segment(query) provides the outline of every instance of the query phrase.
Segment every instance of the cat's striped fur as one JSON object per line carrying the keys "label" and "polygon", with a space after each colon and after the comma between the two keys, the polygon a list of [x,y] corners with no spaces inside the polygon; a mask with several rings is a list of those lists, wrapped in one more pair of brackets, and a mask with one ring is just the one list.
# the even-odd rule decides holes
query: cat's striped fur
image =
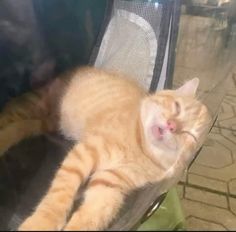
{"label": "cat's striped fur", "polygon": [[28,138],[56,131],[58,127],[57,122],[57,103],[61,92],[63,88],[66,84],[66,80],[61,80],[63,79],[58,77],[54,80],[46,85],[35,90],[24,94],[15,98],[11,99],[5,106],[0,113],[0,157],[5,154],[7,150],[17,144],[21,141]]}
{"label": "cat's striped fur", "polygon": [[[62,133],[68,137],[79,141],[69,152],[55,176],[48,191],[30,217],[25,220],[18,230],[102,230],[108,226],[111,221],[116,215],[124,201],[125,196],[135,189],[150,183],[155,183],[165,180],[167,190],[180,175],[192,159],[196,143],[205,132],[210,119],[206,107],[194,98],[198,83],[196,79],[189,82],[176,91],[166,90],[150,95],[145,92],[135,81],[121,75],[87,67],[75,71],[62,99],[60,110],[60,125]],[[82,205],[73,213],[71,218],[67,219],[77,192],[81,185],[89,180]],[[169,119],[176,128],[171,127],[167,132],[150,130],[164,126]]]}

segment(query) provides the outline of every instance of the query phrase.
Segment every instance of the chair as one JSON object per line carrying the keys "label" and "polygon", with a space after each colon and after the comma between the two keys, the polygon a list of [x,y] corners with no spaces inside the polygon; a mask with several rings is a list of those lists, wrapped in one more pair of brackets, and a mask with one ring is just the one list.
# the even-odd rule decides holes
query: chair
{"label": "chair", "polygon": [[[73,1],[53,0],[49,2],[42,0],[28,2],[35,13],[40,31],[44,36],[42,41],[47,41],[48,46],[52,47],[50,51],[46,56],[42,55],[42,60],[46,57],[51,60],[56,73],[75,65],[88,64],[110,70],[116,70],[133,76],[150,92],[166,88],[172,88],[173,84],[174,70],[176,59],[176,48],[179,28],[181,9],[181,0],[145,0],[141,1],[127,0],[114,0],[90,1],[83,2]],[[45,184],[43,192],[51,179],[44,173],[52,167],[56,168],[56,163],[60,162],[69,142],[54,135],[49,135],[35,142],[37,147],[42,147],[46,157],[43,161],[44,165],[37,167],[38,173],[34,172],[31,175],[34,181],[28,181],[28,190],[24,191],[24,196],[16,197],[17,204],[13,207],[11,215],[20,215],[22,220],[29,212],[29,208],[35,205],[35,201],[39,198],[41,193],[35,193],[36,183],[41,182]],[[131,230],[138,229],[140,224],[146,221],[158,208],[166,197],[167,192],[160,192],[160,186],[150,186],[138,190],[128,197],[126,205],[121,211],[118,217],[113,221],[108,230]],[[9,151],[7,155],[11,156],[21,153],[24,146],[29,146],[30,142],[25,141],[25,144],[21,145],[14,149]],[[30,89],[41,84],[46,80],[37,79],[33,75],[29,77],[30,83]],[[50,155],[56,148],[59,154],[56,162]],[[59,11],[62,16],[58,18],[51,14],[51,9],[55,9],[55,16]],[[56,19],[58,19],[64,30],[59,30]],[[63,38],[54,43],[56,37],[62,35]],[[35,199],[33,204],[28,203],[30,198]],[[71,43],[73,46],[68,45],[63,51],[63,45]],[[24,206],[27,201],[28,210]],[[71,25],[71,28],[66,28],[67,25]],[[18,217],[12,220],[19,221]],[[66,24],[68,19],[71,24]],[[77,28],[80,33],[76,32]],[[64,38],[64,33],[67,31]]]}

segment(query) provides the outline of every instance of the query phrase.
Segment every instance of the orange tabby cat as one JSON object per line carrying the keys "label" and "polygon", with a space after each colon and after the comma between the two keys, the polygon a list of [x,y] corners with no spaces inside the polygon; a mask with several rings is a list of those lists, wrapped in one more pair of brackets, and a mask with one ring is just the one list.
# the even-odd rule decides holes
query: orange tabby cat
{"label": "orange tabby cat", "polygon": [[[210,119],[207,108],[194,97],[199,81],[195,78],[176,90],[165,90],[152,94],[146,93],[135,81],[117,74],[111,73],[88,67],[80,69],[74,73],[62,99],[60,110],[60,124],[62,133],[68,137],[79,141],[70,151],[58,170],[47,193],[43,198],[31,216],[22,223],[18,230],[102,230],[107,227],[122,206],[125,196],[135,189],[150,183],[157,183],[165,181],[163,192],[172,186],[192,159],[197,146],[202,143],[203,138],[206,133]],[[67,221],[67,217],[73,204],[77,191],[86,180],[89,181],[86,189],[83,203],[72,215]]]}

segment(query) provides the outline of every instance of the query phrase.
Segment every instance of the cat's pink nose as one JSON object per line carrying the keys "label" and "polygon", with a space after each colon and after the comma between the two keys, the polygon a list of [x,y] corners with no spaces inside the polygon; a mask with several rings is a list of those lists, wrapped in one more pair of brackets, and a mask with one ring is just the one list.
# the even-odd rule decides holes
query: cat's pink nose
{"label": "cat's pink nose", "polygon": [[168,128],[171,132],[175,132],[177,129],[177,123],[173,120],[171,119],[167,121],[167,130]]}

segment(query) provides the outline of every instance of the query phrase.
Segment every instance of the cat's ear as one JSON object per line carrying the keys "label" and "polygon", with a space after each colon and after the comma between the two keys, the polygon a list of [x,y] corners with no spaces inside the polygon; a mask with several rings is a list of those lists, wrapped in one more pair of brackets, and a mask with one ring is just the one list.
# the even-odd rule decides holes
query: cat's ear
{"label": "cat's ear", "polygon": [[195,96],[197,89],[199,85],[199,79],[197,78],[193,78],[193,79],[188,81],[183,85],[177,89],[176,90],[177,93],[181,95],[188,96]]}

